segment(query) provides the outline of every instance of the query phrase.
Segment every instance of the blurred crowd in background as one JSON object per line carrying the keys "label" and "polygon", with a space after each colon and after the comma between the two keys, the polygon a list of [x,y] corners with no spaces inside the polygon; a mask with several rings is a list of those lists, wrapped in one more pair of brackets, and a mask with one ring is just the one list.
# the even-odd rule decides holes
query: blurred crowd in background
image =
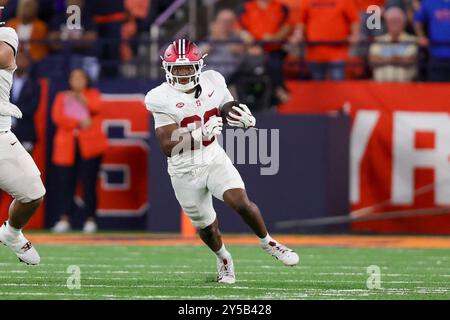
{"label": "blurred crowd in background", "polygon": [[[208,53],[207,66],[221,71],[229,81],[242,91],[249,86],[262,93],[273,92],[274,103],[289,100],[289,94],[284,83],[285,79],[315,80],[374,79],[378,81],[450,81],[450,0],[398,0],[188,0],[184,1],[154,0],[0,0],[2,6],[1,21],[16,29],[22,42],[21,51],[26,53],[32,63],[38,65],[37,72],[38,76],[55,76],[66,77],[70,69],[81,66],[94,81],[102,77],[149,78],[150,63],[151,27],[167,9],[180,1],[185,2],[159,26],[158,50],[162,49],[176,36],[187,37],[201,43],[204,51]],[[66,8],[72,5],[81,7],[81,28],[71,30],[67,25],[67,19],[73,12],[67,13]],[[189,20],[190,2],[195,2],[196,18],[194,22]],[[195,22],[195,35],[188,34],[185,27]],[[367,14],[367,8],[375,4],[379,9]],[[382,24],[376,25],[378,14]],[[252,84],[258,78],[258,85]]]}

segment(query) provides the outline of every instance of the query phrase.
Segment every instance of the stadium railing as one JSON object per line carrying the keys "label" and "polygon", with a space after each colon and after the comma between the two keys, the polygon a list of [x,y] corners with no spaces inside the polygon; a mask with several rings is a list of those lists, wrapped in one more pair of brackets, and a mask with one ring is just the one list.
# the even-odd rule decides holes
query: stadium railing
{"label": "stadium railing", "polygon": [[[154,42],[147,34],[131,40],[111,39],[100,38],[91,45],[90,49],[97,60],[101,70],[101,77],[115,78],[163,79],[163,72],[160,67],[160,56],[165,47],[173,39],[160,39]],[[304,54],[310,46],[349,46],[349,55],[345,63],[346,67],[346,79],[371,79],[374,65],[369,64],[368,54],[369,48],[375,41],[364,40],[356,44],[350,44],[346,41],[303,42],[299,44],[292,44],[288,42],[273,42],[267,41],[255,42],[254,45],[263,46],[277,44],[281,46],[286,55],[284,62],[283,72],[286,79],[311,80],[308,63]],[[45,76],[49,74],[55,75],[51,72],[56,71],[57,75],[68,73],[72,64],[69,62],[79,55],[74,47],[81,41],[61,41],[63,49],[56,52],[49,51],[48,55],[42,60],[35,63],[40,66],[38,74]],[[387,42],[386,45],[411,44],[418,46],[417,58],[413,65],[418,69],[418,75],[415,80],[424,80],[423,74],[428,58],[428,48],[420,47],[416,42]],[[213,45],[234,43],[249,46],[241,41],[212,41],[206,39],[197,41]],[[125,46],[132,53],[128,58],[124,58],[120,53]],[[432,42],[429,46],[445,46],[450,47],[450,42]],[[49,40],[33,40],[28,43],[39,43],[51,44]],[[25,42],[21,45],[25,47],[29,44]],[[412,66],[398,63],[394,65]],[[377,40],[377,44],[385,44]]]}

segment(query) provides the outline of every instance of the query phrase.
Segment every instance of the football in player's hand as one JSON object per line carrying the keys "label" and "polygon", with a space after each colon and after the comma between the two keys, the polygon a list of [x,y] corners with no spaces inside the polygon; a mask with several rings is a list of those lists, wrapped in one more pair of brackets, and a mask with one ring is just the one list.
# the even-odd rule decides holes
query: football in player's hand
{"label": "football in player's hand", "polygon": [[[222,106],[220,115],[223,119],[223,123],[226,124],[227,124],[227,117],[229,114],[230,113],[239,116],[239,115],[236,111],[231,108],[234,106],[235,106],[239,108],[239,102],[237,101],[231,101],[226,103]],[[232,118],[231,116],[230,118]]]}

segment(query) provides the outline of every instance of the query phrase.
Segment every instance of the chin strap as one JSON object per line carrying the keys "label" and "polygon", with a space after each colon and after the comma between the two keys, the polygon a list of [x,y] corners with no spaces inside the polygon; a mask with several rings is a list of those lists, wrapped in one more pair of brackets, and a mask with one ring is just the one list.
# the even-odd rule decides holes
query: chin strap
{"label": "chin strap", "polygon": [[202,92],[202,89],[200,85],[198,84],[195,88],[195,97],[197,100],[200,96]]}

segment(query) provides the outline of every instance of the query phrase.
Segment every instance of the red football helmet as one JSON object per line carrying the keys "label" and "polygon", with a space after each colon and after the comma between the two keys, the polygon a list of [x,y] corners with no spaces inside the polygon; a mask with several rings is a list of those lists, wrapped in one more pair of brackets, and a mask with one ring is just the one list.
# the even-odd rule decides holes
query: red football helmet
{"label": "red football helmet", "polygon": [[[203,59],[204,57],[196,44],[186,39],[179,39],[170,44],[164,53],[164,56],[160,58],[163,60],[162,64],[166,74],[166,79],[169,84],[176,89],[185,92],[194,88],[199,82],[200,74],[204,64]],[[175,66],[192,66],[192,72],[188,74],[174,74],[173,71]]]}

